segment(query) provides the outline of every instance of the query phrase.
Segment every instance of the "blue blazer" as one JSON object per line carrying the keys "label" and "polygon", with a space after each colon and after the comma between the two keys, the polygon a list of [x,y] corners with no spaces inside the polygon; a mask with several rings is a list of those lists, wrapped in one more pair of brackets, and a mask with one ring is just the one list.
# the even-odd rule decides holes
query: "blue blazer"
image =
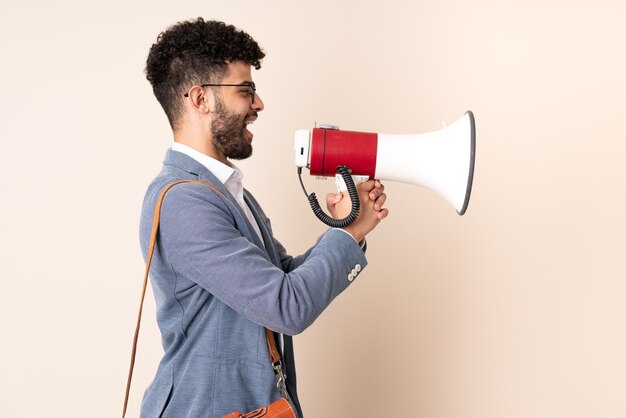
{"label": "blue blazer", "polygon": [[340,230],[328,229],[318,240],[314,246],[301,256],[291,257],[273,236],[270,222],[252,195],[246,190],[244,196],[260,228],[265,245],[258,237],[235,199],[210,171],[193,159],[170,149],[166,155],[163,168],[147,189],[141,216],[140,235],[142,251],[146,257],[155,203],[162,189],[174,181],[188,179],[209,182],[224,192],[224,196],[205,186],[191,183],[177,185],[169,191],[163,202],[160,227],[152,263],[150,278],[156,302],[157,316],[164,352],[154,379],[145,392],[141,408],[141,417],[220,417],[236,410],[247,412],[279,399],[275,375],[270,363],[264,327],[284,335],[283,360],[287,375],[287,387],[300,417],[302,413],[297,397],[295,367],[291,336],[304,331],[336,297],[351,284],[353,279],[367,264],[363,251],[351,236]]}

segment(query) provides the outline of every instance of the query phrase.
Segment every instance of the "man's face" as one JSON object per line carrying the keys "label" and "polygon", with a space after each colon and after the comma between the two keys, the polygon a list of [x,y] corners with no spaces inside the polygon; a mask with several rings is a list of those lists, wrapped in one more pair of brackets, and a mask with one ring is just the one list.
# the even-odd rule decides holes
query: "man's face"
{"label": "man's face", "polygon": [[[252,153],[252,143],[253,134],[247,129],[247,125],[255,121],[259,111],[263,110],[264,106],[259,96],[248,86],[222,86],[216,88],[215,103],[215,110],[211,126],[211,132],[215,149],[228,158],[238,160],[248,158]],[[247,63],[238,61],[229,64],[229,71],[220,84],[238,84],[252,83],[251,68]]]}

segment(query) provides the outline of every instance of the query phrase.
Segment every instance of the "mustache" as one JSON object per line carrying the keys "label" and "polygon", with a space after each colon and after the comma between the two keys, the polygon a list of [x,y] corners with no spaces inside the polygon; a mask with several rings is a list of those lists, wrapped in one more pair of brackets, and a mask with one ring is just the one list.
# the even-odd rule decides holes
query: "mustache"
{"label": "mustache", "polygon": [[249,113],[245,116],[244,120],[249,120],[247,119],[254,118],[254,119],[258,118],[258,112],[254,111]]}

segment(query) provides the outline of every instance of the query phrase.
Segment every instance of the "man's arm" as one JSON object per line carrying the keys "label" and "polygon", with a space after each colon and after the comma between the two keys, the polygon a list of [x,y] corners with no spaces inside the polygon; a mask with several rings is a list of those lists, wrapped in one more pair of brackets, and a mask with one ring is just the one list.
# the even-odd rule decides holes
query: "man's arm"
{"label": "man's arm", "polygon": [[[365,235],[383,219],[388,216],[388,209],[382,209],[387,197],[384,193],[384,186],[377,180],[371,180],[361,184],[357,187],[361,200],[361,210],[370,213],[360,219],[361,224],[363,221],[371,223],[368,227],[359,226],[359,231],[365,232],[354,232],[353,225],[343,229],[343,232],[351,235],[354,239],[361,238],[358,242],[361,248],[365,253],[367,246],[365,239]],[[327,208],[331,214],[336,219],[344,218],[351,209],[351,205],[349,197],[346,193],[331,194],[326,194],[326,200]],[[308,250],[305,254],[295,257],[288,255],[284,247],[279,241],[273,238],[275,246],[279,252],[282,267],[285,272],[289,272],[297,267],[306,260],[312,248]],[[262,211],[260,211],[271,234],[271,223]],[[249,198],[254,199],[250,194]]]}
{"label": "man's arm", "polygon": [[293,335],[301,332],[313,322],[337,295],[347,288],[355,277],[367,264],[363,252],[352,237],[342,231],[330,230],[323,235],[298,266],[286,273],[272,264],[261,249],[242,236],[226,203],[218,194],[201,185],[183,184],[171,190],[163,201],[160,237],[163,251],[175,270],[186,278],[195,282],[232,308],[254,322],[278,332]]}

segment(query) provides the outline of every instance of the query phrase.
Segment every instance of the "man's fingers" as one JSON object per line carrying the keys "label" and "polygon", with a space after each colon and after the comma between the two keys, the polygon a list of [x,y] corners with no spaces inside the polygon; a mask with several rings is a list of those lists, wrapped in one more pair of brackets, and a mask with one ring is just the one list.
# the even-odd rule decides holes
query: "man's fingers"
{"label": "man's fingers", "polygon": [[380,211],[382,208],[386,200],[386,194],[383,193],[377,198],[374,204],[374,209],[378,211]]}
{"label": "man's fingers", "polygon": [[370,189],[369,196],[370,199],[375,201],[379,196],[383,194],[384,190],[384,187],[380,181],[375,179],[374,186],[371,190]]}
{"label": "man's fingers", "polygon": [[389,214],[389,210],[385,208],[385,209],[380,210],[377,214],[377,217],[380,221],[381,220],[385,219],[388,215]]}

